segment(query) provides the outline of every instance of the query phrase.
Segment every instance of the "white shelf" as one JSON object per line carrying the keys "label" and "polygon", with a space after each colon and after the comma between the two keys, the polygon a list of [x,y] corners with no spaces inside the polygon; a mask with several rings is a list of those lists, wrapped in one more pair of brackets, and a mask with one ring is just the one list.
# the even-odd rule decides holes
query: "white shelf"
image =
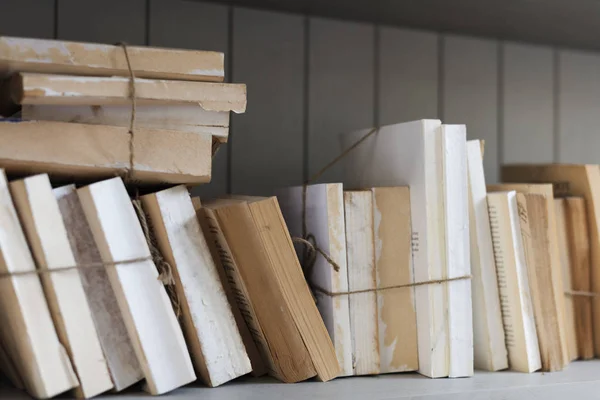
{"label": "white shelf", "polygon": [[[295,384],[283,384],[269,378],[253,379],[244,379],[230,383],[218,388],[186,387],[160,397],[160,399],[213,400],[319,400],[323,399],[346,400],[378,400],[405,399],[450,400],[501,399],[505,400],[538,399],[548,400],[561,399],[580,400],[600,397],[600,360],[572,363],[566,370],[554,373],[541,373],[527,374],[511,372],[477,372],[474,378],[450,379],[429,379],[413,373],[385,375],[370,377],[341,378],[327,383],[315,382],[306,382]],[[124,394],[103,396],[98,399],[129,400],[150,397],[146,394],[134,391]],[[0,398],[23,399],[28,398],[24,393],[3,387],[0,391]]]}

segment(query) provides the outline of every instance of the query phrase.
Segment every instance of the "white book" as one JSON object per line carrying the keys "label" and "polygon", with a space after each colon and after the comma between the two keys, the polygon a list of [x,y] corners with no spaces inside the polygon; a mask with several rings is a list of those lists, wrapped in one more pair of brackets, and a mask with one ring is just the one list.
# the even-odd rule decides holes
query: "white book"
{"label": "white book", "polygon": [[[446,255],[446,278],[459,278],[471,275],[469,236],[469,226],[466,130],[465,125],[441,125],[442,143],[444,202]],[[465,377],[473,375],[473,334],[471,288],[471,283],[469,279],[462,279],[446,283],[448,294],[448,313],[450,360],[449,371],[449,377]]]}
{"label": "white book", "polygon": [[[339,271],[335,271],[332,265],[322,256],[318,254],[310,274],[308,281],[332,293],[342,293],[348,291],[348,276],[346,246],[343,189],[341,183],[322,184],[308,185],[306,195],[306,221],[308,234],[312,234],[318,247],[324,251],[339,267]],[[349,295],[330,296],[315,290],[314,294],[317,299],[317,306],[336,350],[336,355],[341,368],[340,376],[346,376],[353,375],[352,358],[352,345],[350,325]],[[302,237],[303,187],[292,187],[278,190],[277,196],[282,212],[291,235],[297,237]],[[299,257],[303,256],[305,249],[304,245],[298,245],[297,250]]]}
{"label": "white book", "polygon": [[[77,397],[89,398],[112,389],[113,385],[80,275],[79,268],[57,272],[45,273],[41,277],[56,329],[63,344],[67,349],[80,384],[75,391]],[[72,267],[77,265],[57,201],[54,196],[48,175],[42,174],[11,182],[10,187],[14,202],[38,268],[50,270],[63,267]]]}
{"label": "white book", "polygon": [[[410,186],[414,274],[415,283],[446,278],[445,251],[444,239],[445,235],[443,197],[443,160],[441,156],[442,141],[440,120],[421,120],[381,127],[379,131],[349,153],[344,160],[345,186],[357,188],[385,186]],[[419,372],[429,377],[445,377],[449,375],[449,349],[446,284],[429,284],[415,287],[417,322],[419,365]],[[342,136],[343,148],[347,148],[365,135],[369,130],[363,130]]]}
{"label": "white book", "polygon": [[[519,212],[515,191],[508,192],[494,192],[487,195],[492,236],[503,322],[510,369],[522,372],[533,372],[541,368],[541,361],[528,276],[525,250],[520,219],[520,214],[526,217],[526,213]],[[524,232],[526,238],[529,232]]]}
{"label": "white book", "polygon": [[14,206],[4,171],[0,169],[0,249],[0,272],[5,273],[23,273],[28,274],[0,279],[0,339],[5,350],[29,394],[37,398],[49,398],[78,386],[79,384],[66,351],[59,340],[43,290],[39,275],[33,272],[36,268]]}
{"label": "white book", "polygon": [[205,384],[214,387],[251,372],[251,365],[208,245],[202,232],[187,188],[182,185],[143,196],[141,200],[155,239],[162,255],[172,268],[178,299],[181,305],[183,328],[197,373]]}
{"label": "white book", "polygon": [[495,371],[508,368],[508,359],[500,304],[500,300],[488,211],[487,196],[480,140],[472,140],[467,142],[467,152],[469,187],[470,252],[471,257],[473,312],[474,368],[482,370]]}
{"label": "white book", "polygon": [[[128,194],[121,178],[113,178],[78,189],[78,195],[102,258],[105,263],[117,263],[106,268],[127,328],[146,379],[146,390],[154,395],[163,394],[195,380],[196,378],[182,331],[170,301],[151,256],[147,242]],[[119,264],[119,262],[136,259],[141,261]]]}

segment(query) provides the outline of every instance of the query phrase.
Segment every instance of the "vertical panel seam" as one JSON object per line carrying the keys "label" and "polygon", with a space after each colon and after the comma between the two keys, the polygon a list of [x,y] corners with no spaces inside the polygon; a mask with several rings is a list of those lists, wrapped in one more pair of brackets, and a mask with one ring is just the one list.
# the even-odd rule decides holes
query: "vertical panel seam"
{"label": "vertical panel seam", "polygon": [[309,131],[309,116],[310,110],[309,106],[310,82],[310,18],[308,15],[304,15],[303,26],[303,50],[304,54],[303,65],[303,141],[302,158],[303,162],[302,167],[302,183],[307,182],[310,173],[309,168],[309,148],[310,144]]}
{"label": "vertical panel seam", "polygon": [[444,69],[445,65],[445,37],[443,33],[438,33],[437,48],[437,68],[438,66],[437,75],[438,98],[437,101],[437,118],[443,121],[445,117],[444,115],[444,111],[445,77],[445,73]]}
{"label": "vertical panel seam", "polygon": [[151,0],[146,0],[145,5],[145,19],[144,42],[146,46],[150,46],[150,33],[151,5]]}
{"label": "vertical panel seam", "polygon": [[497,70],[497,127],[497,162],[498,166],[496,179],[499,179],[498,174],[501,170],[502,166],[504,163],[504,149],[505,133],[504,116],[504,92],[505,64],[504,60],[505,42],[497,42],[497,62],[496,66]]}
{"label": "vertical panel seam", "polygon": [[[233,82],[234,78],[233,62],[234,54],[234,7],[230,5],[228,6],[227,25],[227,59],[227,70],[229,76],[226,81]],[[233,190],[233,163],[234,131],[234,125],[235,119],[230,116],[229,131],[229,135],[227,147],[226,174],[226,193],[232,194]]]}
{"label": "vertical panel seam", "polygon": [[373,86],[374,84],[373,93],[373,108],[374,112],[373,117],[373,126],[378,127],[380,123],[380,87],[381,83],[380,72],[380,57],[381,47],[380,43],[381,27],[377,23],[374,27],[373,50]]}
{"label": "vertical panel seam", "polygon": [[560,56],[559,49],[554,46],[552,50],[553,60],[552,64],[553,68],[552,75],[553,73],[553,89],[552,87],[553,95],[553,162],[560,162]]}
{"label": "vertical panel seam", "polygon": [[58,39],[58,35],[59,31],[58,32],[59,20],[59,0],[55,0],[54,2],[54,6],[53,23],[54,23],[53,30],[53,35],[54,39]]}

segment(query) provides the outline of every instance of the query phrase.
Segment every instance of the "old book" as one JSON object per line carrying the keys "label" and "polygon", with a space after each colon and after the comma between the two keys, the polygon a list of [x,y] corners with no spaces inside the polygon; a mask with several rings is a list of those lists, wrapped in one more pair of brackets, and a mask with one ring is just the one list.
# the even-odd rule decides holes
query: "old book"
{"label": "old book", "polygon": [[[41,278],[46,296],[58,334],[69,355],[80,383],[75,392],[77,397],[89,398],[114,388],[93,320],[91,311],[80,276],[81,271],[77,268],[58,272],[41,274]],[[57,201],[54,197],[48,175],[37,175],[10,183],[10,190],[22,225],[38,268],[50,270],[63,267],[74,267],[78,265],[71,249],[68,236]]]}
{"label": "old book", "polygon": [[526,209],[529,216],[528,222],[531,233],[531,239],[526,246],[530,249],[527,253],[529,274],[542,360],[542,370],[547,371],[555,371],[561,369],[569,363],[565,316],[564,289],[562,279],[563,275],[560,258],[556,220],[556,214],[554,209],[553,186],[549,184],[502,184],[489,186],[488,191],[507,190],[514,190],[525,195],[517,197],[518,203],[527,202],[521,208]]}
{"label": "old book", "polygon": [[[256,315],[251,305],[243,300],[247,298],[238,287],[240,283],[230,278],[226,270],[237,270],[229,248],[212,210],[203,207],[199,197],[192,197],[192,202],[199,222],[205,237],[230,306],[252,367],[251,375],[256,376],[262,376],[268,372],[266,362],[268,351],[264,348],[266,344],[258,326],[256,322]],[[257,336],[261,336],[260,342],[256,342],[250,328],[257,331]],[[248,316],[248,323],[242,312]]]}
{"label": "old book", "polygon": [[[56,122],[26,121],[28,122],[0,122],[0,165],[10,174],[48,173],[54,178],[95,180],[112,177],[118,174],[126,174],[130,164],[130,135],[127,128]],[[212,137],[207,134],[203,134],[136,128],[133,143],[133,172],[130,178],[137,182],[147,184],[170,183],[198,183],[211,181]],[[69,146],[57,146],[56,143],[69,143]]]}
{"label": "old book", "polygon": [[[326,253],[335,263],[339,268],[338,272],[322,255],[317,255],[310,270],[310,274],[307,278],[310,285],[315,285],[331,293],[343,293],[348,291],[348,277],[345,229],[343,188],[341,183],[306,185],[306,233],[314,238],[316,245]],[[341,368],[341,376],[353,375],[352,344],[350,325],[350,313],[348,295],[341,294],[333,296],[315,290],[314,294],[317,300],[317,306],[334,345],[338,361]],[[279,204],[290,234],[295,237],[302,237],[303,199],[303,187],[292,187],[279,190],[277,196]],[[305,245],[297,245],[298,256],[302,259],[306,250]]]}
{"label": "old book", "polygon": [[487,194],[491,231],[504,329],[510,369],[521,372],[531,373],[541,368],[541,360],[530,288],[524,242],[530,240],[529,226],[527,222],[527,209],[519,208],[516,191],[491,193]]}
{"label": "old book", "polygon": [[[449,193],[444,190],[444,183],[448,178],[448,168],[460,170],[462,161],[453,155],[445,158],[447,143],[445,138],[446,134],[439,120],[422,120],[380,127],[377,133],[368,138],[345,157],[345,184],[354,188],[385,186],[410,186],[414,276],[415,282],[422,282],[444,280],[450,277],[461,278],[462,269],[470,268],[467,251],[468,241],[468,221],[462,221],[466,215],[467,203],[455,210],[457,214],[447,219],[446,199]],[[419,358],[419,372],[430,377],[460,376],[472,369],[472,344],[471,309],[467,313],[464,308],[470,300],[470,284],[467,278],[470,272],[457,281],[420,285],[415,288]],[[446,252],[447,225],[453,231],[460,226],[461,231],[456,233],[458,237],[451,240],[458,257],[447,264]],[[447,129],[452,130],[453,148],[460,150],[464,136],[464,126]],[[363,130],[343,136],[343,144],[346,149],[369,131]],[[462,188],[460,172],[452,178],[457,190],[463,190],[466,196],[466,169]],[[456,345],[454,354],[460,358],[451,361],[451,342]],[[463,343],[458,343],[459,331],[465,335]],[[456,312],[449,312],[449,303],[456,305]],[[461,203],[457,196],[450,201]],[[464,297],[460,297],[460,289],[464,289]],[[451,341],[450,325],[454,333]]]}
{"label": "old book", "polygon": [[220,200],[204,204],[215,238],[219,241],[221,258],[236,298],[237,302],[269,369],[269,374],[282,381],[290,383],[309,379],[317,374],[301,335],[295,323],[282,289],[273,270],[274,267],[260,235],[248,204],[242,201]]}
{"label": "old book", "polygon": [[[14,276],[0,279],[0,339],[28,393],[36,398],[49,398],[76,387],[79,384],[66,351],[59,341],[38,274],[32,273],[28,275]],[[0,169],[0,249],[0,272],[5,273],[24,273],[33,272],[36,268],[15,209],[4,172]]]}
{"label": "old book", "polygon": [[[131,103],[130,87],[131,83],[129,77],[87,77],[63,75],[54,75],[19,73],[12,77],[9,86],[12,102],[16,104],[61,105],[127,105]],[[246,112],[246,85],[209,82],[196,82],[167,80],[135,79],[136,103],[141,105],[146,104],[191,104],[198,105],[206,111],[232,111],[238,113]]]}
{"label": "old book", "polygon": [[370,191],[364,190],[362,191],[344,191],[344,202],[346,233],[346,240],[348,271],[348,292],[359,291],[361,292],[349,294],[350,324],[353,348],[353,365],[354,375],[367,375],[378,374],[380,370],[378,326],[376,282],[373,206],[373,199]]}
{"label": "old book", "polygon": [[[0,37],[0,74],[7,75],[16,72],[39,72],[43,73],[106,76],[129,76],[129,70],[123,46],[51,40],[8,37]],[[224,55],[217,52],[169,49],[134,46],[127,46],[127,51],[136,77],[145,78],[214,81],[224,81]]]}
{"label": "old book", "polygon": [[[227,142],[229,129],[229,112],[223,111],[206,111],[198,105],[182,105],[178,104],[155,106],[140,105],[136,106],[136,127],[145,128],[209,134],[221,142]],[[35,120],[69,122],[97,125],[110,125],[124,127],[129,127],[131,119],[131,105],[111,106],[72,106],[50,105],[23,105],[20,116],[24,120]]]}
{"label": "old book", "polygon": [[[589,231],[589,243],[591,251],[591,265],[600,265],[600,259],[600,168],[596,165],[556,164],[549,164],[525,165],[510,165],[502,167],[502,179],[506,181],[519,182],[548,183],[568,182],[571,196],[581,196],[585,199],[587,210],[587,224]],[[592,297],[593,309],[593,316],[594,348],[596,356],[600,356],[600,297]],[[591,267],[591,282],[590,291],[595,292],[600,291],[600,270]]]}
{"label": "old book", "polygon": [[158,192],[142,196],[141,201],[158,246],[163,256],[172,268],[178,298],[182,311],[182,321],[185,335],[195,368],[202,381],[209,386],[214,387],[251,372],[251,365],[209,249],[200,226],[186,186],[178,186]]}
{"label": "old book", "polygon": [[418,370],[417,335],[417,327],[415,307],[414,287],[409,286],[414,282],[411,246],[410,193],[408,187],[381,187],[372,189],[374,226],[375,260],[377,283],[377,304],[380,368],[381,373],[412,371]]}
{"label": "old book", "polygon": [[[103,351],[115,390],[120,391],[143,379],[143,374],[131,340],[127,331],[123,316],[120,310],[115,293],[112,287],[105,269],[96,267],[83,267],[78,271],[81,279],[101,346]],[[77,265],[94,265],[103,262],[86,218],[74,185],[68,185],[52,190],[57,200],[74,258]]]}
{"label": "old book", "polygon": [[569,252],[569,258],[571,285],[564,288],[568,292],[584,292],[582,296],[575,293],[571,295],[575,310],[575,322],[579,358],[590,359],[594,357],[594,343],[592,327],[592,298],[588,295],[591,291],[590,250],[587,221],[586,204],[584,199],[580,197],[565,197],[564,202],[567,241]]}
{"label": "old book", "polygon": [[556,214],[557,232],[558,243],[562,270],[563,285],[565,290],[564,294],[566,334],[568,359],[572,361],[579,358],[576,330],[575,312],[573,296],[570,294],[573,286],[571,277],[570,250],[568,240],[567,225],[565,211],[565,198],[554,199],[555,210]]}
{"label": "old book", "polygon": [[153,395],[162,394],[191,382],[196,378],[183,334],[175,315],[171,302],[161,281],[136,214],[121,178],[113,178],[78,189],[79,198],[103,262],[112,264],[105,267],[118,301],[128,331],[146,379],[146,389]]}
{"label": "old book", "polygon": [[495,371],[508,368],[508,356],[503,326],[497,277],[490,226],[490,218],[488,212],[488,204],[482,156],[483,145],[477,140],[467,141],[467,151],[469,190],[470,252],[472,279],[473,313],[474,367],[482,370]]}

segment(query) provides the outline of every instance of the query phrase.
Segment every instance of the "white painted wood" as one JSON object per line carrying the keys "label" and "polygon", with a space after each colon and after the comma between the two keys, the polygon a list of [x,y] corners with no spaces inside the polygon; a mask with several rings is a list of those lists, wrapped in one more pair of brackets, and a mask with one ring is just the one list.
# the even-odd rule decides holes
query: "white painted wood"
{"label": "white painted wood", "polygon": [[497,182],[499,177],[498,166],[498,135],[497,128],[498,122],[497,99],[498,80],[497,61],[498,42],[458,36],[449,35],[444,37],[443,44],[443,67],[442,110],[441,117],[445,123],[458,124],[466,124],[468,139],[485,139],[486,150],[484,160],[486,179],[488,183]]}
{"label": "white painted wood", "polygon": [[[469,232],[469,223],[466,134],[466,129],[464,125],[442,125],[443,181],[446,254],[446,278],[453,278],[471,276]],[[467,377],[473,375],[473,329],[470,278],[447,283],[449,354],[449,377]]]}
{"label": "white painted wood", "polygon": [[432,32],[401,29],[389,27],[380,27],[379,57],[378,120],[380,124],[385,125],[421,119],[438,118],[438,35]]}
{"label": "white painted wood", "polygon": [[[54,323],[62,343],[66,348],[80,383],[74,392],[77,397],[89,398],[114,388],[93,320],[78,268],[71,270],[42,274],[41,278],[51,311]],[[10,183],[10,189],[22,225],[38,268],[49,270],[77,265],[67,234],[57,201],[54,196],[48,175],[43,174],[30,177]]]}
{"label": "white painted wood", "polygon": [[234,60],[233,75],[235,81],[246,83],[252,104],[245,115],[232,115],[231,166],[231,187],[233,193],[267,195],[272,194],[275,188],[301,184],[303,180],[303,129],[304,107],[304,21],[301,16],[234,8],[233,44],[232,55]]}
{"label": "white painted wood", "polygon": [[492,371],[502,370],[508,368],[508,359],[501,310],[495,259],[493,249],[484,172],[481,151],[481,142],[477,140],[467,141],[467,153],[469,188],[470,250],[471,260],[473,309],[474,368]]}
{"label": "white painted wood", "polygon": [[53,38],[54,34],[54,14],[55,0],[3,0],[2,5],[2,12],[0,12],[0,35],[41,38]]}
{"label": "white painted wood", "polygon": [[188,345],[196,371],[205,384],[214,387],[251,372],[251,366],[213,259],[201,229],[188,191],[185,186],[177,186],[159,192],[142,196],[141,200],[145,211],[148,215],[157,244],[163,256],[172,268],[179,300],[182,308],[182,322]]}
{"label": "white painted wood", "polygon": [[499,163],[534,162],[552,162],[554,155],[554,69],[553,50],[547,47],[535,46],[511,43],[502,43],[503,59],[502,69],[503,77],[502,96],[503,158]]}
{"label": "white painted wood", "polygon": [[558,118],[559,122],[558,137],[558,161],[565,163],[590,163],[595,164],[600,163],[600,156],[596,150],[600,145],[600,136],[596,134],[598,123],[598,110],[597,106],[600,102],[600,55],[588,53],[564,50],[559,52],[559,107]]}
{"label": "white painted wood", "polygon": [[344,209],[346,228],[346,242],[348,266],[348,287],[350,291],[373,290],[369,292],[349,294],[350,313],[350,323],[352,335],[353,361],[354,375],[370,375],[380,373],[380,367],[377,308],[376,283],[375,254],[374,239],[373,200],[371,191],[344,191]]}
{"label": "white painted wood", "polygon": [[107,270],[130,336],[144,372],[148,391],[152,394],[162,394],[193,381],[196,379],[182,332],[162,282],[158,278],[156,267],[150,257],[149,249],[136,214],[121,178],[113,178],[78,189],[78,194],[101,255],[103,262],[119,262],[141,258],[149,258],[143,261],[108,266]]}
{"label": "white painted wood", "polygon": [[56,0],[58,16],[57,39],[84,41],[113,44],[119,42],[125,42],[132,45],[145,45],[146,13],[146,0],[130,0],[125,2],[117,0],[108,0],[100,2],[84,2],[76,0]]}
{"label": "white painted wood", "polygon": [[[339,272],[335,270],[324,257],[318,255],[311,269],[312,273],[308,278],[309,282],[333,293],[348,292],[348,275],[343,191],[342,184],[324,184],[308,185],[306,193],[306,217],[307,233],[313,236],[318,247],[324,251],[339,267]],[[353,375],[352,358],[352,344],[350,322],[349,295],[330,296],[317,291],[313,293],[317,299],[317,306],[334,345],[341,370],[341,376]],[[293,237],[302,237],[303,187],[298,186],[277,190],[277,198],[288,229]],[[305,246],[297,246],[296,250],[301,260],[305,250]]]}
{"label": "white painted wood", "polygon": [[[311,18],[309,22],[309,70],[308,153],[307,157],[309,176],[317,172],[341,152],[339,138],[340,134],[374,126],[374,26],[368,25],[317,18]],[[332,167],[321,177],[320,182],[339,182],[343,176],[341,164]]]}
{"label": "white painted wood", "polygon": [[[223,5],[183,0],[150,0],[150,5],[148,26],[149,44],[154,46],[216,51],[225,53],[225,81],[230,83],[229,59],[232,55],[228,47],[229,31],[228,8]],[[220,147],[212,163],[212,178],[210,183],[192,188],[192,193],[205,197],[215,197],[227,193],[228,167],[228,144]]]}

